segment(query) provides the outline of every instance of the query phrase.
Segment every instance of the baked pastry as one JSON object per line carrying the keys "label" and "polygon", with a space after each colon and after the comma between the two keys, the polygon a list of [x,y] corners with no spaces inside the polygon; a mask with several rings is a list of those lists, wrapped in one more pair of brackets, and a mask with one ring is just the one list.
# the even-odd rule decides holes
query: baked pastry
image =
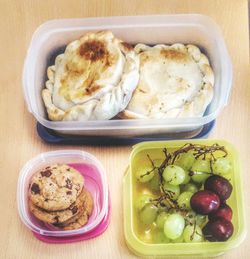
{"label": "baked pastry", "polygon": [[214,76],[212,69],[206,56],[200,52],[199,48],[193,45],[174,44],[170,46],[168,45],[157,45],[153,47],[138,43],[135,47],[135,52],[139,55],[140,63],[140,75],[139,82],[128,105],[125,110],[119,114],[120,118],[127,119],[154,118],[189,117],[203,116],[206,108],[211,101],[213,96]]}
{"label": "baked pastry", "polygon": [[64,53],[57,56],[55,61],[55,65],[49,67],[47,71],[48,79],[46,83],[46,88],[42,90],[42,97],[46,107],[49,119],[55,121],[65,120],[78,121],[111,119],[121,111],[125,109],[138,82],[139,76],[139,65],[138,58],[133,49],[130,45],[118,39],[109,31],[102,31],[100,32],[91,32],[86,34],[78,40],[71,42],[66,48]]}
{"label": "baked pastry", "polygon": [[72,203],[76,202],[77,197],[81,194],[84,183],[84,179],[82,175],[77,171],[73,168],[67,165],[63,164],[55,164],[47,167],[43,170],[38,172],[33,176],[30,184],[29,193],[29,197],[32,203],[42,209],[52,211],[63,210],[69,208]]}
{"label": "baked pastry", "polygon": [[89,195],[88,191],[84,189],[83,189],[79,196],[77,198],[75,202],[70,205],[67,209],[55,211],[50,211],[42,209],[37,206],[30,200],[29,201],[29,209],[32,214],[38,219],[46,223],[53,224],[60,224],[64,223],[65,224],[69,223],[73,221],[82,214],[85,210],[85,203],[86,197],[88,200]]}

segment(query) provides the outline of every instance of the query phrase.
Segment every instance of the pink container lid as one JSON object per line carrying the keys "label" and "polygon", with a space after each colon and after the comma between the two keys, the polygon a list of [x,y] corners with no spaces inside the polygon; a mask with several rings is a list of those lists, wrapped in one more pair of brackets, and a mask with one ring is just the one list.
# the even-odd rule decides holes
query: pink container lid
{"label": "pink container lid", "polygon": [[61,244],[77,242],[86,240],[97,237],[98,236],[105,232],[110,222],[111,212],[111,207],[110,196],[109,194],[109,199],[108,210],[100,224],[95,228],[91,231],[83,234],[72,236],[61,237],[45,236],[38,234],[34,232],[33,233],[36,238],[46,243],[55,244]]}

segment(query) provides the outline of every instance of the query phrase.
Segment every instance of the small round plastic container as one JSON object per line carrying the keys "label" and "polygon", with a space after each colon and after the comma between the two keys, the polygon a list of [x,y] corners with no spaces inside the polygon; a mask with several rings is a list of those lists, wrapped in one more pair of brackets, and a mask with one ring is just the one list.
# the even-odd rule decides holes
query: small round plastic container
{"label": "small round plastic container", "polygon": [[[92,155],[84,151],[70,150],[60,150],[58,151],[47,152],[39,155],[27,162],[20,172],[17,190],[17,204],[20,217],[23,222],[34,234],[37,238],[50,243],[60,243],[78,241],[94,237],[105,231],[109,223],[110,213],[110,207],[108,187],[104,168],[98,160]],[[61,230],[43,222],[35,218],[30,212],[28,208],[28,191],[31,178],[33,174],[49,165],[57,164],[56,163],[67,164],[80,172],[84,176],[85,182],[84,187],[92,194],[94,205],[92,214],[89,219],[87,224],[81,228],[73,230]]]}
{"label": "small round plastic container", "polygon": [[[220,255],[227,251],[240,245],[240,243],[244,240],[246,233],[243,199],[242,188],[241,169],[238,154],[234,147],[227,142],[220,140],[182,140],[180,141],[143,142],[134,146],[130,158],[130,163],[123,180],[124,222],[124,228],[125,238],[127,245],[131,251],[140,256],[147,257],[179,256],[186,257],[190,257],[199,256],[199,258],[204,257],[211,257]],[[140,235],[136,223],[137,211],[133,204],[138,197],[134,179],[135,168],[140,164],[147,159],[147,153],[153,159],[164,158],[162,151],[166,147],[168,151],[182,147],[186,143],[209,145],[216,143],[225,147],[228,152],[228,156],[231,162],[233,169],[230,175],[230,181],[233,187],[233,190],[231,195],[227,202],[233,211],[233,215],[232,222],[234,226],[234,232],[231,238],[224,242],[214,242],[186,243],[156,243],[146,242]]]}
{"label": "small round plastic container", "polygon": [[[104,17],[77,19],[68,19],[48,21],[40,26],[35,32],[32,38],[27,54],[23,70],[23,86],[24,94],[28,109],[34,116],[39,123],[48,129],[62,135],[99,136],[106,136],[127,138],[131,137],[140,136],[159,135],[164,134],[165,138],[177,139],[190,138],[199,134],[203,127],[216,119],[223,108],[227,104],[231,89],[232,79],[232,67],[229,55],[223,38],[219,28],[212,19],[206,16],[197,14],[179,14],[177,15],[169,15],[118,17]],[[67,44],[77,39],[88,31],[111,30],[115,36],[131,44],[142,43],[153,45],[158,44],[171,44],[175,43],[192,44],[199,46],[202,51],[208,56],[215,75],[214,96],[204,115],[200,117],[184,118],[153,119],[121,120],[114,119],[103,121],[88,121],[84,122],[78,121],[52,121],[48,120],[46,111],[41,96],[41,92],[45,85],[47,78],[46,72],[48,66],[54,64],[57,55],[63,53]]]}

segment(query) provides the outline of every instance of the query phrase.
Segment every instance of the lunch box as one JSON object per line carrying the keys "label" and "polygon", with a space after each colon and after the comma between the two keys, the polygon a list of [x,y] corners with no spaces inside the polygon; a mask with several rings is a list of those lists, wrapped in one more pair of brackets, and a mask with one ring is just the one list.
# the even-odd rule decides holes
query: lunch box
{"label": "lunch box", "polygon": [[[37,29],[32,38],[25,61],[23,71],[23,88],[25,99],[28,109],[36,119],[41,128],[49,134],[55,135],[67,140],[68,136],[93,137],[106,137],[122,139],[141,138],[161,138],[170,139],[191,138],[196,136],[202,132],[203,128],[213,122],[218,116],[228,101],[232,83],[232,67],[229,55],[226,46],[219,28],[209,17],[197,14],[179,14],[177,15],[168,15],[109,17],[55,20],[49,21],[43,24]],[[153,45],[161,43],[170,44],[176,43],[193,44],[197,45],[208,57],[215,75],[214,96],[203,117],[156,119],[119,120],[117,119],[97,121],[52,121],[48,120],[46,112],[41,96],[41,91],[44,87],[47,79],[46,71],[48,66],[53,64],[57,55],[64,52],[66,45],[82,36],[85,33],[89,31],[99,31],[102,30],[111,30],[115,36],[131,44],[142,43]]]}
{"label": "lunch box", "polygon": [[[220,255],[227,251],[240,245],[246,235],[245,215],[244,214],[241,171],[240,163],[238,153],[230,143],[222,140],[211,140],[188,140],[166,141],[160,141],[142,142],[134,146],[130,156],[129,165],[123,179],[123,202],[124,224],[124,230],[125,238],[128,248],[137,255],[141,257],[172,257],[176,256],[187,257],[192,257],[196,256],[201,257],[210,257]],[[169,151],[182,147],[187,143],[206,145],[211,145],[217,143],[225,147],[228,152],[228,156],[232,165],[233,171],[229,176],[233,189],[231,196],[227,201],[227,204],[233,209],[233,215],[232,222],[234,226],[234,232],[231,238],[224,242],[214,242],[186,243],[149,243],[142,239],[136,228],[135,219],[137,211],[133,203],[139,198],[137,193],[138,189],[135,188],[135,180],[134,180],[136,168],[148,159],[148,154],[153,159],[164,159],[163,149],[165,148]],[[144,190],[142,186],[142,191]]]}
{"label": "lunch box", "polygon": [[[17,196],[17,204],[20,217],[23,223],[34,233],[35,237],[45,242],[52,243],[65,243],[83,240],[95,237],[103,233],[108,226],[110,219],[110,204],[107,180],[105,170],[99,161],[92,155],[84,151],[72,150],[59,150],[57,151],[47,152],[39,155],[27,162],[20,172],[18,181]],[[32,175],[38,171],[50,165],[57,164],[55,163],[67,164],[79,171],[84,176],[85,182],[84,187],[91,193],[93,200],[93,211],[86,225],[78,229],[72,230],[61,230],[37,219],[29,212],[28,203],[28,195],[29,185]]]}

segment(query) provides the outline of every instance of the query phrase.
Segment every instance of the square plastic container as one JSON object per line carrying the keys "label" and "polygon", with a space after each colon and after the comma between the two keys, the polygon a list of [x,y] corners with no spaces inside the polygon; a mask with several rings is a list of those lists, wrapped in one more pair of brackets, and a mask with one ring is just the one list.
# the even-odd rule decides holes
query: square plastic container
{"label": "square plastic container", "polygon": [[[124,233],[126,242],[130,250],[136,254],[143,257],[152,256],[157,257],[168,256],[172,257],[174,256],[193,257],[191,256],[207,257],[218,256],[229,250],[238,246],[243,240],[246,234],[246,230],[243,204],[242,183],[240,167],[238,154],[232,145],[227,142],[220,140],[184,140],[180,141],[143,142],[134,146],[130,158],[130,163],[123,180]],[[231,183],[233,186],[233,190],[231,195],[227,202],[233,210],[233,215],[232,222],[234,226],[234,232],[231,238],[224,242],[213,242],[189,243],[165,243],[158,244],[148,243],[139,236],[135,218],[137,212],[133,205],[133,200],[139,197],[136,194],[137,190],[135,186],[134,175],[136,166],[144,162],[148,153],[152,159],[162,159],[164,156],[162,152],[163,148],[165,148],[169,151],[182,147],[186,143],[209,145],[216,143],[225,147],[228,152],[228,156],[232,164],[233,170],[232,174],[230,175]]]}
{"label": "square plastic container", "polygon": [[[37,238],[50,243],[60,243],[77,241],[91,238],[100,234],[105,231],[109,223],[110,211],[108,188],[105,171],[100,162],[92,155],[86,152],[74,150],[62,150],[58,151],[55,151],[43,153],[35,157],[26,163],[20,172],[17,190],[17,204],[20,217],[24,224],[34,233]],[[72,230],[61,230],[51,226],[35,218],[30,212],[28,208],[28,191],[31,178],[33,174],[47,166],[55,164],[55,163],[68,164],[80,172],[84,176],[85,182],[85,187],[92,195],[94,204],[92,213],[86,225],[78,229]]]}
{"label": "square plastic container", "polygon": [[[30,45],[28,51],[23,70],[23,86],[25,99],[29,110],[35,117],[37,121],[47,128],[51,129],[60,134],[81,135],[90,136],[118,136],[123,137],[165,134],[167,138],[189,138],[198,134],[204,125],[209,123],[215,119],[227,103],[230,92],[232,80],[232,66],[225,43],[218,27],[209,17],[203,15],[193,14],[185,15],[134,16],[130,17],[110,17],[96,18],[55,20],[47,22],[40,26],[34,34]],[[101,30],[111,30],[116,36],[131,44],[141,43],[150,44],[157,44],[161,43],[170,44],[179,42],[185,44],[189,43],[198,45],[201,49],[208,57],[215,74],[214,97],[203,117],[158,119],[122,120],[92,121],[81,122],[77,121],[52,121],[48,120],[41,96],[41,91],[44,87],[47,79],[46,72],[48,66],[54,63],[55,57],[59,54],[63,52],[67,44],[89,31],[99,31]]]}

